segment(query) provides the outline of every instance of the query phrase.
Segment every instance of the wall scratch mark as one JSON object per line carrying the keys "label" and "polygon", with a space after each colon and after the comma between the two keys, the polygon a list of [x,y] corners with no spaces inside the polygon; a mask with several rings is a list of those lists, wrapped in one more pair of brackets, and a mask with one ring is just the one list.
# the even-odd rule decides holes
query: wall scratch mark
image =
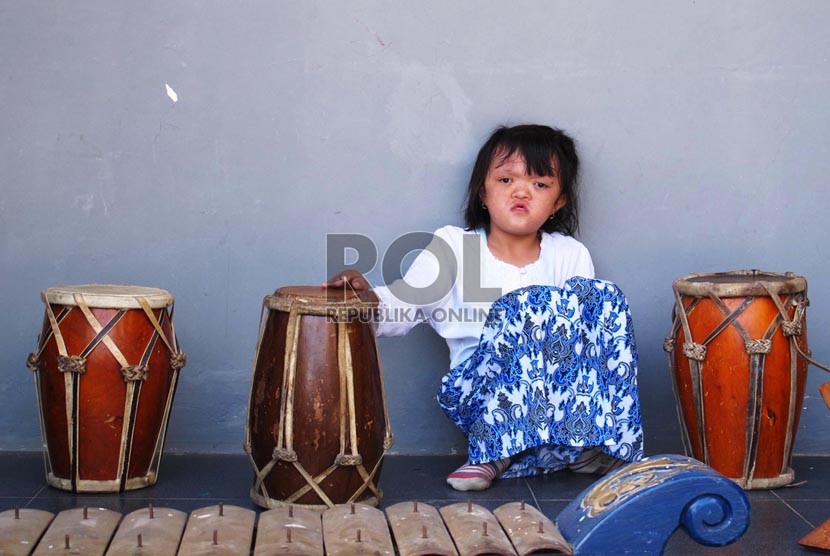
{"label": "wall scratch mark", "polygon": [[356,21],[361,24],[366,31],[374,37],[377,42],[381,47],[381,49],[385,49],[393,43],[389,42],[385,42],[378,33],[369,28],[363,21],[357,20]]}

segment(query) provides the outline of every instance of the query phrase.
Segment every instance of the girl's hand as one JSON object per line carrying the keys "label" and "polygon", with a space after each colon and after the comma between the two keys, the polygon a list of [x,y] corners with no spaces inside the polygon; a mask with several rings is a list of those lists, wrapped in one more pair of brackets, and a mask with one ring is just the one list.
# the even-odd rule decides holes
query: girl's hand
{"label": "girl's hand", "polygon": [[369,289],[369,285],[368,282],[362,274],[355,270],[343,270],[327,281],[321,284],[321,287],[326,288],[332,287],[343,288],[349,286],[356,291],[364,291]]}
{"label": "girl's hand", "polygon": [[349,287],[355,291],[357,298],[366,303],[370,303],[375,304],[379,303],[379,299],[375,293],[370,290],[368,280],[359,272],[355,270],[345,270],[338,273],[328,281],[321,284],[322,288],[344,288]]}

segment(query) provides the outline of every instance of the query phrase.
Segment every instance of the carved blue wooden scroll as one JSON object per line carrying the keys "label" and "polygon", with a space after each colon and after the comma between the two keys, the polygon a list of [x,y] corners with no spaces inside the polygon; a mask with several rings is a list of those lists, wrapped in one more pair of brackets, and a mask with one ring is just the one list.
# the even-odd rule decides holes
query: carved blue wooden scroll
{"label": "carved blue wooden scroll", "polygon": [[556,522],[560,531],[573,548],[574,554],[615,554],[629,550],[638,554],[660,555],[672,533],[682,526],[695,541],[706,546],[724,546],[739,539],[748,528],[750,517],[750,505],[745,493],[738,485],[711,468],[691,458],[675,455],[657,455],[627,466],[603,478],[576,498],[557,517]]}

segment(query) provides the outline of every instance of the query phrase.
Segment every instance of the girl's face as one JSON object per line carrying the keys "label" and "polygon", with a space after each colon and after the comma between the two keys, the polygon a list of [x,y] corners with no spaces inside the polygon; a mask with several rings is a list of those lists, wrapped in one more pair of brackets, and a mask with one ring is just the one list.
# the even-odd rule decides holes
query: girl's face
{"label": "girl's face", "polygon": [[[503,161],[497,156],[491,163],[480,198],[486,206],[490,216],[490,233],[524,236],[536,233],[550,216],[565,205],[567,201],[563,193],[557,171],[554,176],[539,176],[528,174],[524,158],[518,153]],[[553,169],[558,166],[554,159]]]}

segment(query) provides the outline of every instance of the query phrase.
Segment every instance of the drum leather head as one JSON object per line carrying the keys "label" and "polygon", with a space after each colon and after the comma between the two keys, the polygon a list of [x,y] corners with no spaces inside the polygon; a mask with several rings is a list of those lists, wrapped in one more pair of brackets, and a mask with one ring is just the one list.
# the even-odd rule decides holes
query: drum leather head
{"label": "drum leather head", "polygon": [[680,294],[703,297],[713,294],[722,297],[769,296],[767,288],[778,294],[792,294],[806,291],[807,283],[804,277],[791,273],[782,274],[757,270],[741,270],[737,271],[718,273],[705,273],[693,274],[679,278],[674,281],[674,287]]}
{"label": "drum leather head", "polygon": [[290,286],[277,289],[272,296],[266,296],[266,304],[272,308],[281,308],[293,302],[302,305],[321,307],[327,307],[332,309],[345,308],[376,308],[378,304],[367,290],[357,292],[351,289],[337,288],[325,288],[317,286]]}
{"label": "drum leather head", "polygon": [[93,308],[130,309],[140,309],[141,305],[136,298],[143,298],[151,308],[155,309],[167,307],[174,302],[174,297],[170,292],[157,288],[123,285],[99,284],[87,284],[83,285],[57,286],[48,288],[41,293],[42,300],[50,303],[71,306],[77,306],[79,301]]}

